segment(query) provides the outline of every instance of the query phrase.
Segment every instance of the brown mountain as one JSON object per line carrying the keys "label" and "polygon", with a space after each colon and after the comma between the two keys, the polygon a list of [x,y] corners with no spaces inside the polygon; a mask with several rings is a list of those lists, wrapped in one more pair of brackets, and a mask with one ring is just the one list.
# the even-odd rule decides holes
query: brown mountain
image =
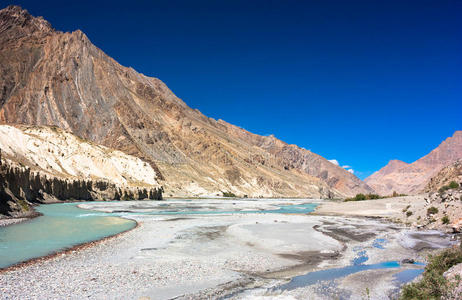
{"label": "brown mountain", "polygon": [[457,183],[462,187],[462,158],[443,168],[433,177],[430,180],[427,184],[424,190],[426,192],[434,192],[439,191],[441,187],[448,185],[453,181]]}
{"label": "brown mountain", "polygon": [[395,160],[390,161],[386,166],[365,179],[365,182],[381,195],[389,195],[395,191],[399,193],[412,194],[422,192],[425,187],[431,178],[437,174],[441,169],[449,165],[462,158],[462,131],[456,131],[453,136],[448,138],[439,145],[436,149],[432,150],[429,154],[410,164],[401,161]]}
{"label": "brown mountain", "polygon": [[0,122],[43,125],[55,125],[86,139],[136,156],[150,163],[160,177],[166,196],[181,196],[220,195],[222,191],[230,191],[239,195],[260,196],[350,196],[360,192],[366,193],[372,191],[366,184],[342,168],[335,165],[320,156],[296,146],[287,144],[273,137],[256,135],[221,120],[216,121],[189,107],[171,92],[164,83],[157,79],[138,73],[131,68],[123,67],[91,43],[85,34],[79,30],[69,33],[55,31],[45,19],[33,17],[26,11],[16,6],[10,6],[0,11]]}

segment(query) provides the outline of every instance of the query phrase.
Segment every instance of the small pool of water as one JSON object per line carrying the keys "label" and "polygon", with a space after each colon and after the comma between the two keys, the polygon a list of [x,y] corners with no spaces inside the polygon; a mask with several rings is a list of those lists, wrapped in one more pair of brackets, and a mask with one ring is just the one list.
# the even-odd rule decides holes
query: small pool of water
{"label": "small pool of water", "polygon": [[424,269],[422,268],[418,268],[420,269],[407,269],[400,272],[394,275],[394,279],[401,285],[410,282],[420,275],[424,272]]}
{"label": "small pool of water", "polygon": [[380,238],[378,238],[373,241],[372,245],[374,248],[383,249],[381,250],[385,249],[385,246],[388,241],[386,239]]}
{"label": "small pool of water", "polygon": [[354,265],[360,265],[366,262],[369,258],[366,251],[365,250],[361,250],[356,252],[356,256],[353,258],[352,263]]}
{"label": "small pool of water", "polygon": [[[352,265],[340,268],[335,268],[317,271],[294,277],[291,281],[276,288],[273,290],[291,290],[315,284],[321,281],[330,281],[359,272],[368,270],[377,269],[399,268],[402,265],[397,261],[389,261],[375,264],[360,264]],[[405,283],[419,275],[417,270],[424,270],[422,269],[413,269],[411,270],[405,270],[402,272],[398,273],[396,278],[400,283]]]}

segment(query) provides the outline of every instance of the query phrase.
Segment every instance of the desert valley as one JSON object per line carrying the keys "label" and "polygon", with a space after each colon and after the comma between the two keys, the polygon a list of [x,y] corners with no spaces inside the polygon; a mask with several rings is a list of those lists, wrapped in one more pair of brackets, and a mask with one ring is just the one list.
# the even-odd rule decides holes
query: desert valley
{"label": "desert valley", "polygon": [[215,120],[190,107],[159,80],[122,65],[94,45],[83,31],[60,32],[44,18],[33,16],[25,9],[12,5],[0,10],[0,299],[396,299],[424,299],[428,294],[437,299],[461,299],[462,253],[460,249],[462,226],[462,131],[455,128],[452,136],[444,137],[429,153],[412,163],[395,159],[363,180],[342,166],[302,147],[284,142],[273,135],[258,135],[220,119]]}

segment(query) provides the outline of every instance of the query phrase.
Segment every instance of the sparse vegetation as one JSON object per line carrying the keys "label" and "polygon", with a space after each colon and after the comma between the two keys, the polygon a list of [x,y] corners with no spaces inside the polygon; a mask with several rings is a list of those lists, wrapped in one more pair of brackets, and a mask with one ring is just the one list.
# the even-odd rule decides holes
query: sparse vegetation
{"label": "sparse vegetation", "polygon": [[[395,191],[394,191],[390,197],[397,197],[408,196],[405,194],[400,194]],[[385,196],[384,198],[386,198]]]}
{"label": "sparse vegetation", "polygon": [[443,216],[442,220],[441,220],[443,224],[449,224],[450,221],[448,216]]}
{"label": "sparse vegetation", "polygon": [[393,194],[389,196],[381,196],[377,194],[361,194],[363,193],[358,194],[354,197],[350,198],[347,198],[344,200],[345,202],[350,201],[359,201],[368,200],[381,199],[395,197],[408,196],[405,194],[398,194],[397,192],[393,192]]}
{"label": "sparse vegetation", "polygon": [[412,211],[407,211],[406,214],[407,217],[409,217],[413,214]]}
{"label": "sparse vegetation", "polygon": [[407,205],[402,211],[403,213],[407,211],[411,206],[412,205]]}
{"label": "sparse vegetation", "polygon": [[443,186],[437,191],[441,194],[448,190],[452,189],[456,189],[460,187],[459,183],[455,182],[456,181],[452,181],[447,185]]}
{"label": "sparse vegetation", "polygon": [[368,200],[379,199],[384,198],[376,194],[365,194],[359,193],[361,194],[357,194],[355,197],[351,198],[348,198],[344,200],[345,202],[350,201],[359,201]]}
{"label": "sparse vegetation", "polygon": [[454,189],[459,188],[459,184],[457,182],[453,181],[452,180],[449,184],[449,188],[452,189]]}
{"label": "sparse vegetation", "polygon": [[428,263],[423,274],[422,280],[418,282],[405,285],[401,291],[399,300],[422,299],[439,299],[445,294],[451,290],[457,282],[450,282],[443,277],[443,273],[453,266],[462,262],[462,250],[460,246],[458,247],[447,249],[434,256],[429,256]]}
{"label": "sparse vegetation", "polygon": [[438,208],[431,206],[433,207],[428,208],[427,211],[427,215],[436,214],[438,213]]}
{"label": "sparse vegetation", "polygon": [[225,197],[237,197],[235,194],[229,191],[227,192],[222,192],[224,198]]}

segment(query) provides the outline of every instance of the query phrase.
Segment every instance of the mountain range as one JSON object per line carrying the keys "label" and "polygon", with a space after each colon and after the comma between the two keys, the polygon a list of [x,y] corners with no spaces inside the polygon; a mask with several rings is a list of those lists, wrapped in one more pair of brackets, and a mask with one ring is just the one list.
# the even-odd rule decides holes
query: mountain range
{"label": "mountain range", "polygon": [[146,76],[121,65],[94,45],[82,31],[66,32],[56,31],[44,18],[31,16],[27,11],[17,6],[10,6],[0,11],[0,123],[56,126],[92,142],[116,149],[137,157],[148,163],[155,171],[167,197],[204,196],[216,196],[228,191],[240,196],[263,197],[341,197],[373,192],[372,188],[351,173],[316,154],[295,145],[290,145],[272,136],[257,135],[222,120],[215,120],[190,107],[180,99],[159,79]]}

